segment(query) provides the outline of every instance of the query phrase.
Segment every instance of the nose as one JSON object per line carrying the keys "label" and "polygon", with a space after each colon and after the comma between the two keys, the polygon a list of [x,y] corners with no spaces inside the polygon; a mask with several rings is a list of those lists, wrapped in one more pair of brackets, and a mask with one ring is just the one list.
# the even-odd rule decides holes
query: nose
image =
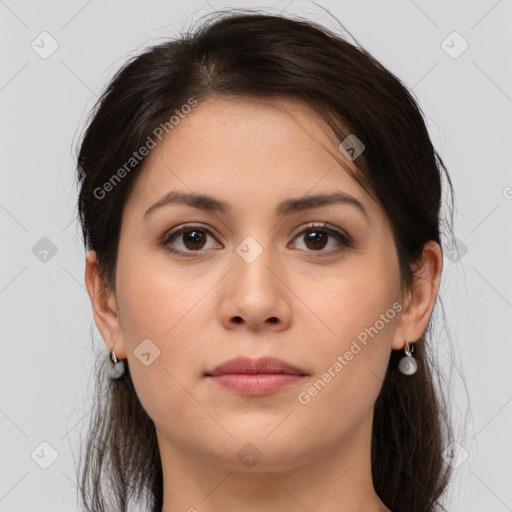
{"label": "nose", "polygon": [[290,325],[292,320],[292,310],[289,302],[293,294],[286,282],[286,277],[282,275],[285,270],[270,258],[270,251],[265,250],[255,261],[249,262],[235,254],[232,269],[222,281],[220,312],[220,319],[223,326],[227,329],[248,329],[252,331],[279,331],[287,329]]}

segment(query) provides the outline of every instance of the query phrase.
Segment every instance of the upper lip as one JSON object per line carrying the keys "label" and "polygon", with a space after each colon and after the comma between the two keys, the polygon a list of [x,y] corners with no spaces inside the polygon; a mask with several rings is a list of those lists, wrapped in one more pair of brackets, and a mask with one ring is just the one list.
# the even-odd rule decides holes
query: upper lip
{"label": "upper lip", "polygon": [[285,361],[272,357],[264,356],[257,359],[246,357],[239,357],[228,360],[215,367],[213,370],[207,372],[205,376],[216,376],[224,374],[259,374],[282,373],[300,375],[306,375],[302,370]]}

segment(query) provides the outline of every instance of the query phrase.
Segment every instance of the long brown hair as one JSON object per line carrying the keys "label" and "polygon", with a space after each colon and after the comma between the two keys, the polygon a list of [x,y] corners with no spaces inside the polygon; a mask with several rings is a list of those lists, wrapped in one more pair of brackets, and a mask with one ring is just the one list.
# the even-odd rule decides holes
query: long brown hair
{"label": "long brown hair", "polygon": [[[245,9],[216,12],[179,37],[151,47],[126,62],[109,83],[94,108],[78,149],[79,214],[85,247],[97,252],[100,270],[107,286],[115,290],[115,269],[123,209],[144,160],[133,166],[100,200],[98,191],[162,125],[192,97],[198,102],[211,96],[266,97],[293,97],[313,107],[341,142],[351,133],[366,144],[364,152],[354,161],[358,170],[353,176],[383,207],[391,223],[399,261],[402,285],[406,290],[413,283],[414,269],[426,242],[433,240],[441,245],[442,168],[453,200],[452,184],[444,164],[432,145],[420,107],[402,82],[360,46],[348,42],[344,37],[314,22],[295,16],[273,15]],[[420,512],[445,510],[440,502],[451,475],[451,468],[443,462],[442,451],[451,438],[451,422],[443,395],[434,378],[438,368],[429,344],[431,321],[422,338],[416,342],[414,356],[420,368],[414,376],[405,376],[397,369],[402,353],[393,350],[379,397],[375,403],[372,439],[372,475],[376,493],[392,512]],[[124,378],[110,381],[104,374],[105,359],[95,368],[97,394],[79,470],[79,484],[85,511],[127,511],[131,500],[146,500],[147,506],[160,511],[163,499],[162,469],[154,425],[137,398],[127,363]]]}

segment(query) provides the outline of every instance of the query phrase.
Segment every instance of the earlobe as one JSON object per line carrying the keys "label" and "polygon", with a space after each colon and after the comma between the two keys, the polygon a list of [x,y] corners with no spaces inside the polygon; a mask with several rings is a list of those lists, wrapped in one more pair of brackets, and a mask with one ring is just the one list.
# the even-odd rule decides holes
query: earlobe
{"label": "earlobe", "polygon": [[100,273],[98,265],[97,256],[95,251],[88,251],[86,258],[85,280],[86,286],[91,302],[95,322],[108,350],[115,348],[116,356],[120,359],[126,359],[126,351],[124,341],[117,311],[117,306],[115,296],[113,292],[109,290]]}
{"label": "earlobe", "polygon": [[419,266],[415,270],[412,288],[408,293],[400,317],[395,333],[392,345],[393,350],[399,350],[403,349],[408,338],[413,342],[419,340],[423,335],[428,324],[435,302],[439,289],[443,263],[442,252],[439,244],[434,241],[430,241],[425,244]]}

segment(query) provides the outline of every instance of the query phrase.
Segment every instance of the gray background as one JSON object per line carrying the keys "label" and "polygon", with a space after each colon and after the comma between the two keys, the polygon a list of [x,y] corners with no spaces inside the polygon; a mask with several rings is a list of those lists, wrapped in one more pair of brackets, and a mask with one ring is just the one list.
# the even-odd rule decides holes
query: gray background
{"label": "gray background", "polygon": [[[176,34],[199,16],[221,7],[270,7],[256,1],[231,3],[161,1],[28,1],[0,0],[1,47],[0,94],[1,169],[0,208],[1,245],[0,260],[1,355],[0,360],[0,512],[77,510],[75,461],[80,432],[92,403],[90,382],[95,349],[107,352],[93,322],[90,303],[84,285],[85,254],[75,219],[74,145],[97,94],[128,55],[146,45]],[[368,1],[340,0],[319,2],[333,13],[361,43],[412,90],[426,115],[430,134],[454,181],[457,201],[456,240],[446,239],[448,246],[441,291],[450,332],[440,324],[432,346],[438,351],[459,429],[452,458],[456,471],[447,502],[448,511],[497,512],[512,510],[511,463],[512,388],[510,379],[512,294],[511,252],[512,188],[511,155],[512,74],[511,69],[512,0],[480,0],[447,2],[419,0]],[[319,7],[304,1],[270,3],[272,12],[284,11],[310,17],[336,30],[338,24]],[[48,56],[52,43],[59,47]]]}

